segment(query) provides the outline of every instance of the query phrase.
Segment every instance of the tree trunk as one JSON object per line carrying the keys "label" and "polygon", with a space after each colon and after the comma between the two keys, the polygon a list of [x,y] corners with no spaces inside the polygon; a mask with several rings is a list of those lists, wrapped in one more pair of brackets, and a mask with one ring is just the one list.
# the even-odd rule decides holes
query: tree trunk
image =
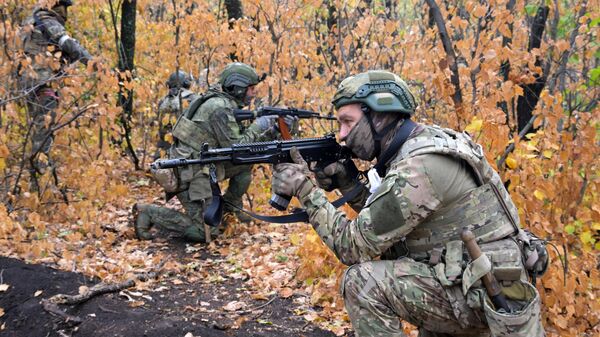
{"label": "tree trunk", "polygon": [[236,19],[241,19],[243,16],[243,10],[242,5],[240,0],[225,0],[224,3],[227,12],[228,18],[229,20]]}
{"label": "tree trunk", "polygon": [[[519,97],[517,103],[517,123],[519,133],[525,129],[532,117],[533,111],[539,99],[539,96],[546,83],[546,74],[540,74],[542,75],[535,74],[535,82],[523,86],[524,95]],[[535,48],[539,48],[541,44],[542,36],[545,28],[545,24],[548,16],[549,10],[549,6],[543,6],[538,9],[531,28],[528,50],[530,51]],[[537,57],[535,64],[537,68],[541,65],[541,61],[539,57]],[[535,132],[534,128],[531,132]]]}
{"label": "tree trunk", "polygon": [[[133,76],[135,51],[136,29],[136,0],[124,0],[121,7],[121,35],[120,37],[122,49],[122,53],[119,53],[120,58],[119,67],[122,74],[129,72],[132,76],[124,80],[131,81]],[[131,128],[130,124],[133,112],[133,98],[134,94],[133,90],[127,90],[125,95],[122,88],[119,97],[119,102],[123,110],[121,118],[122,125],[124,129],[127,146],[133,160],[136,169],[140,170],[139,160],[131,143]]]}

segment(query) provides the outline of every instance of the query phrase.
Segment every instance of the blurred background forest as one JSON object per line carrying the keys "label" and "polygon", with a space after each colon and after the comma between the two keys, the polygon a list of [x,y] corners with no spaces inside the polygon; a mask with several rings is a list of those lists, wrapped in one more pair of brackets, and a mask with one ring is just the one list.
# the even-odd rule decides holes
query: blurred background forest
{"label": "blurred background forest", "polygon": [[[470,132],[485,149],[488,160],[496,165],[518,207],[523,226],[553,243],[550,271],[537,284],[544,303],[544,320],[550,336],[598,335],[600,315],[600,131],[598,101],[600,94],[600,5],[597,0],[403,0],[397,1],[381,0],[209,0],[76,0],[69,13],[68,32],[94,55],[94,63],[70,65],[52,84],[61,93],[50,158],[31,150],[31,125],[24,94],[17,86],[15,74],[32,65],[24,54],[18,35],[21,24],[38,2],[31,0],[1,0],[0,60],[0,245],[3,255],[55,265],[109,280],[122,279],[134,271],[151,267],[160,257],[146,254],[127,226],[114,226],[128,216],[132,203],[141,198],[159,198],[162,191],[145,173],[155,151],[158,130],[170,117],[158,115],[157,102],[167,91],[165,80],[176,68],[193,74],[196,92],[202,92],[215,82],[220,69],[233,60],[245,62],[268,75],[258,91],[264,105],[293,106],[332,114],[331,98],[339,81],[348,75],[370,69],[387,69],[404,77],[420,102],[415,120]],[[344,320],[343,306],[335,286],[344,267],[335,260],[308,225],[298,225],[293,233],[286,233],[295,258],[279,262],[291,264],[300,287],[310,292],[311,304],[320,307],[321,320]],[[272,212],[265,202],[270,196],[268,166],[256,171],[247,205],[260,212]],[[301,136],[321,135],[337,125],[302,121]],[[52,164],[32,177],[27,166],[34,159]],[[48,52],[45,61],[58,66],[54,55]],[[38,181],[38,191],[30,190],[32,178]],[[276,283],[266,288],[278,290]]]}

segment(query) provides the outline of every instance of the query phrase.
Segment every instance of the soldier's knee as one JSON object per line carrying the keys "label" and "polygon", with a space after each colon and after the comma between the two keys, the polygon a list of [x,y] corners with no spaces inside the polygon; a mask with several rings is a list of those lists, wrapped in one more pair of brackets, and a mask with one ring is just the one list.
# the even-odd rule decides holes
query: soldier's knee
{"label": "soldier's knee", "polygon": [[344,273],[341,285],[341,293],[345,300],[352,298],[356,298],[365,287],[365,285],[370,277],[371,273],[369,269],[368,263],[363,263],[361,264],[356,264],[348,268]]}

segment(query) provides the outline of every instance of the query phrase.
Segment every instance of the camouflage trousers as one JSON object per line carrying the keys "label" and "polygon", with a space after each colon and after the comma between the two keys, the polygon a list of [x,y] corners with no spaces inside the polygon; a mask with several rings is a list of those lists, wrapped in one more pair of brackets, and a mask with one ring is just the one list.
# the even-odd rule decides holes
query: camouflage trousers
{"label": "camouflage trousers", "polygon": [[27,103],[30,116],[32,135],[32,154],[41,153],[48,154],[53,140],[53,136],[52,129],[55,125],[56,113],[56,109],[58,105],[58,97],[55,91],[49,88],[42,88],[29,95]]}
{"label": "camouflage trousers", "polygon": [[[211,202],[211,198],[204,200],[191,200],[188,190],[184,190],[176,195],[184,209],[185,213],[170,208],[147,204],[142,204],[136,205],[138,217],[147,217],[147,220],[136,221],[136,231],[146,232],[153,226],[171,231],[181,235],[187,240],[195,242],[206,242],[203,216],[205,207]],[[226,170],[226,178],[229,178],[229,187],[223,197],[226,202],[241,207],[242,205],[242,196],[247,190],[251,182],[251,166],[238,166],[238,168]],[[211,227],[211,237],[217,237],[221,232],[223,228],[219,227]],[[225,204],[224,212],[234,212],[235,210]]]}
{"label": "camouflage trousers", "polygon": [[389,337],[398,336],[405,336],[400,318],[418,327],[420,337],[479,336],[490,336],[483,311],[471,309],[462,293],[461,284],[445,288],[438,280],[429,264],[417,262],[409,258],[397,260],[373,261],[351,266],[345,273],[341,290],[345,301],[345,305],[356,333],[358,337],[375,336]]}

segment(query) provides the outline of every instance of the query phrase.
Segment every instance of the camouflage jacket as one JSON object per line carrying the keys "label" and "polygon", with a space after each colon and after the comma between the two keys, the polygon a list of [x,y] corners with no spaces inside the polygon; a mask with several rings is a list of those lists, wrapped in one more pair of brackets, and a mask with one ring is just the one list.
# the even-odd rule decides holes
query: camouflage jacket
{"label": "camouflage jacket", "polygon": [[[310,222],[323,240],[343,263],[349,265],[368,261],[383,255],[398,244],[409,247],[405,255],[415,258],[427,258],[432,249],[453,240],[459,240],[460,231],[465,224],[470,224],[473,231],[487,241],[494,241],[511,234],[515,230],[490,187],[499,188],[502,184],[481,153],[480,161],[485,169],[485,183],[479,182],[473,173],[473,169],[466,161],[444,152],[448,149],[431,140],[448,136],[443,129],[419,125],[389,165],[386,174],[377,190],[370,196],[356,218],[350,221],[342,211],[336,209],[328,202],[323,190],[315,188],[301,200],[309,215]],[[434,153],[422,153],[415,155],[405,152],[407,144],[419,145],[421,141],[435,143]],[[518,217],[514,205],[504,190],[511,216]],[[463,142],[460,146],[471,147]]]}
{"label": "camouflage jacket", "polygon": [[60,52],[61,61],[69,63],[79,61],[85,64],[91,59],[90,53],[75,40],[69,36],[65,29],[65,23],[64,19],[52,10],[44,9],[37,9],[24,21],[20,36],[22,41],[25,54],[32,58],[33,66],[33,71],[37,74],[31,74],[25,71],[21,77],[21,85],[27,87],[31,87],[49,82],[54,72],[50,66],[45,62],[35,63],[35,55],[42,55],[47,52],[49,46],[55,46],[55,50]]}

